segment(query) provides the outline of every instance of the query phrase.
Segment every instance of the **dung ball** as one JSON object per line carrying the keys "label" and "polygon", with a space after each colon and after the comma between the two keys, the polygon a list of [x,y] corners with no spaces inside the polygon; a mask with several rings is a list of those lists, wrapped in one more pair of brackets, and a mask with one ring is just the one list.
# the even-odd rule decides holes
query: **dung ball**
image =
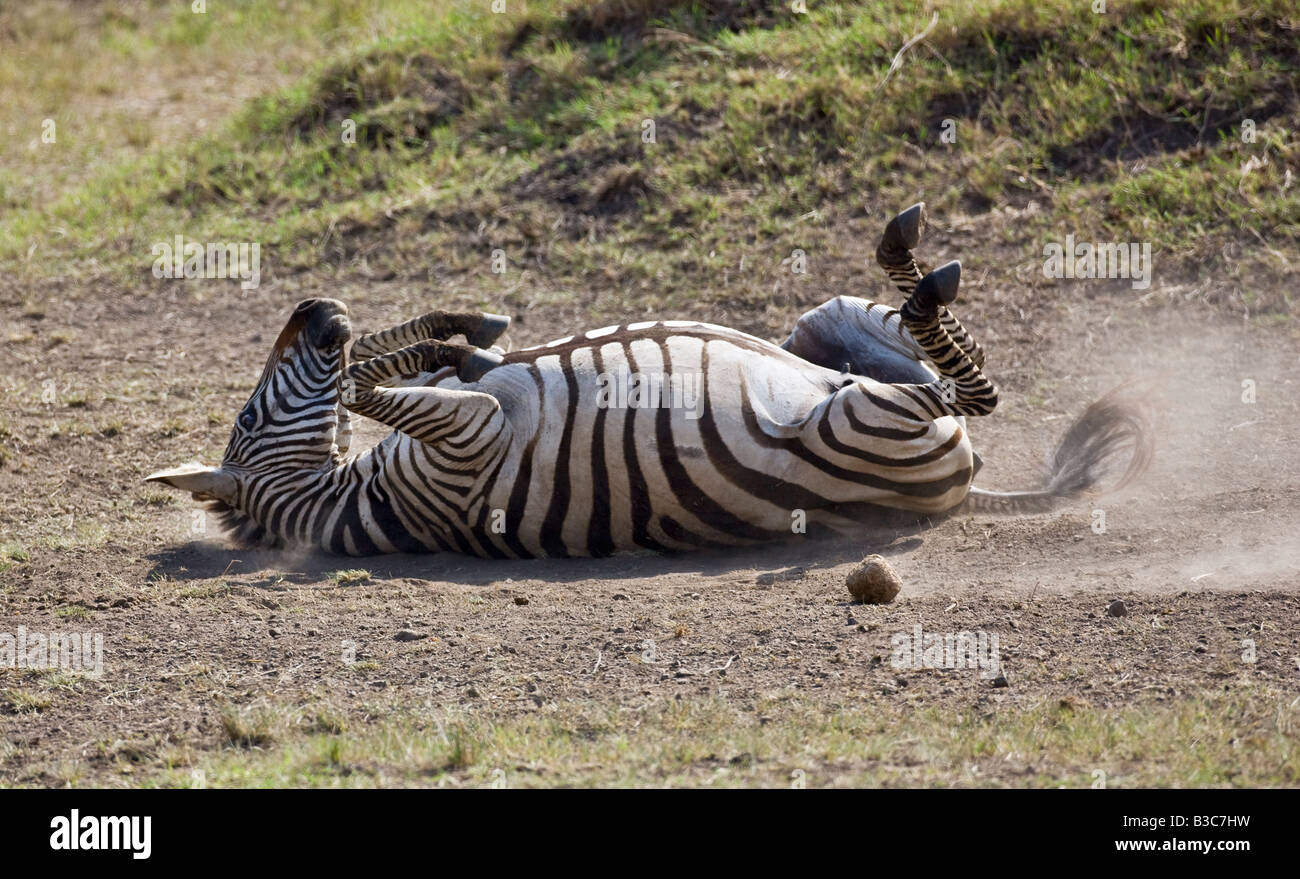
{"label": "dung ball", "polygon": [[867,604],[883,604],[892,602],[902,589],[902,583],[895,571],[882,556],[874,554],[867,557],[848,574],[846,581],[849,590],[854,599]]}

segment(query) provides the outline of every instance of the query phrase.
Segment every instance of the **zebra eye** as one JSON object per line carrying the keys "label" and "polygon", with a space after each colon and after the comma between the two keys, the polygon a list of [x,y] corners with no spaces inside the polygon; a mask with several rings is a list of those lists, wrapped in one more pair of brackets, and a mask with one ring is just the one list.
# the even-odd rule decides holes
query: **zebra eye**
{"label": "zebra eye", "polygon": [[241,427],[246,430],[251,430],[257,421],[254,413],[250,411],[246,411],[238,417],[238,422]]}

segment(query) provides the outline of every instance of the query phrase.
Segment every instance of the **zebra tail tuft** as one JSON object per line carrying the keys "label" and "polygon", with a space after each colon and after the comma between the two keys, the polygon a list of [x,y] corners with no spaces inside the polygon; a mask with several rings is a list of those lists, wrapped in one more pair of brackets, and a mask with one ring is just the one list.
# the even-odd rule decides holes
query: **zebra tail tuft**
{"label": "zebra tail tuft", "polygon": [[1124,397],[1117,389],[1093,403],[1070,426],[1058,444],[1048,463],[1047,475],[1041,488],[1029,491],[999,492],[972,487],[963,508],[967,512],[1022,514],[1051,512],[1062,502],[1080,497],[1095,486],[1111,469],[1111,465],[1124,454],[1128,454],[1128,464],[1119,480],[1106,491],[1115,491],[1129,484],[1142,475],[1149,465],[1154,453],[1153,431],[1141,406]]}

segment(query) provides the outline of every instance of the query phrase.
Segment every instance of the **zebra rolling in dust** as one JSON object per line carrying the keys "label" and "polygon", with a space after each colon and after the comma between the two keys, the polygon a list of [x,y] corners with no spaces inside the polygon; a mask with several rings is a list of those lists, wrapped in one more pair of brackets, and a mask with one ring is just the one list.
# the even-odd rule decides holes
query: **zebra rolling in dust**
{"label": "zebra rolling in dust", "polygon": [[[960,509],[1014,512],[1043,511],[1094,486],[1111,457],[1131,452],[1125,482],[1139,474],[1150,456],[1149,434],[1137,412],[1113,398],[1095,403],[1072,425],[1053,456],[1045,485],[1032,491],[998,493],[971,487],[979,463],[965,431],[965,417],[992,413],[998,392],[983,373],[984,352],[946,306],[957,297],[961,264],[952,262],[926,274],[912,255],[924,228],[924,205],[915,205],[887,224],[876,258],[906,298],[901,310],[842,296],[803,316],[781,347],[731,329],[697,322],[654,321],[604,328],[507,354],[487,349],[509,325],[508,317],[434,312],[387,330],[352,338],[346,305],[315,298],[299,304],[276,342],[255,390],[239,415],[220,467],[188,465],[146,477],[186,491],[209,506],[239,545],[312,547],[347,555],[448,550],[488,557],[597,556],[638,549],[669,551],[760,542],[818,530],[851,534],[893,509],[930,516]],[[395,430],[372,450],[349,456],[350,412],[374,418]],[[446,341],[463,333],[468,345]]]}

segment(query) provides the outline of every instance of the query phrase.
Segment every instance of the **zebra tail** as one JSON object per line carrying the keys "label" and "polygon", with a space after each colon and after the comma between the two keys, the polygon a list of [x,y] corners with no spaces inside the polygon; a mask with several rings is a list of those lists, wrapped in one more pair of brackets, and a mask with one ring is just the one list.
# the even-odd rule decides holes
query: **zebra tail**
{"label": "zebra tail", "polygon": [[1118,458],[1128,454],[1128,464],[1118,482],[1106,491],[1115,491],[1134,481],[1146,470],[1154,454],[1153,432],[1142,407],[1120,396],[1118,389],[1090,405],[1069,427],[1050,459],[1042,487],[1037,490],[1005,492],[991,491],[972,487],[962,508],[964,512],[1022,514],[1050,512],[1065,501],[1077,498],[1096,486]]}

